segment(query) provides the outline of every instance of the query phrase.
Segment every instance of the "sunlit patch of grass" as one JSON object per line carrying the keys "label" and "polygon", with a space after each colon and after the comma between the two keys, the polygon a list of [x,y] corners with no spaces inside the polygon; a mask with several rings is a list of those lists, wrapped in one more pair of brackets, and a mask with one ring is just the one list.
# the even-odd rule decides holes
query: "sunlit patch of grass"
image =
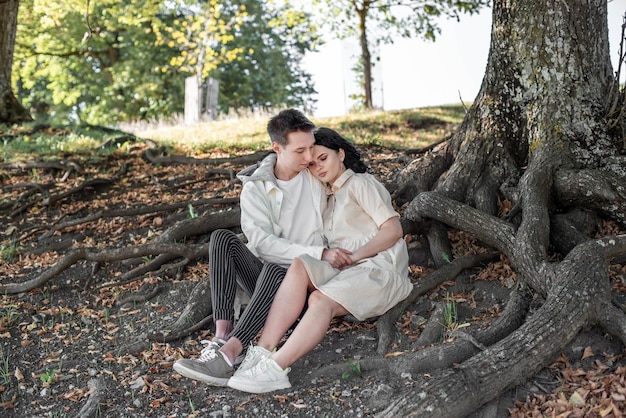
{"label": "sunlit patch of grass", "polygon": [[[419,148],[427,146],[443,138],[454,130],[465,116],[465,108],[459,104],[436,107],[391,111],[364,111],[336,117],[312,118],[316,125],[334,129],[357,144],[382,146],[396,149]],[[233,152],[269,149],[270,141],[266,132],[267,121],[271,115],[254,115],[246,118],[222,120],[200,123],[193,126],[158,126],[154,128],[145,128],[135,134],[140,137],[147,138],[180,149],[185,152],[208,152],[215,149]]]}
{"label": "sunlit patch of grass", "polygon": [[323,119],[317,124],[333,128],[357,144],[376,145],[399,149],[420,148],[425,147],[443,138],[452,132],[464,118],[465,111],[462,105],[451,105],[447,106],[390,111],[375,111],[356,113],[344,116]]}
{"label": "sunlit patch of grass", "polygon": [[42,128],[31,124],[25,124],[20,126],[10,127],[0,124],[0,159],[8,162],[12,162],[30,159],[45,159],[49,157],[57,159],[59,155],[68,154],[83,154],[91,152],[96,149],[102,154],[120,151],[120,147],[115,147],[102,149],[98,148],[102,144],[109,139],[121,136],[124,132],[114,131],[109,132],[95,128],[84,126],[67,126]]}
{"label": "sunlit patch of grass", "polygon": [[[434,107],[389,111],[378,110],[358,112],[336,117],[312,118],[316,125],[332,128],[357,144],[366,145],[376,145],[394,149],[409,149],[426,147],[452,133],[465,117],[465,108],[459,104]],[[234,153],[248,153],[254,151],[270,149],[270,140],[266,131],[267,120],[273,115],[260,113],[199,123],[188,127],[179,119],[172,123],[148,122],[127,126],[137,138],[150,140],[172,150],[172,153],[201,157],[219,157]],[[126,152],[130,143],[104,148],[99,147],[107,140],[123,137],[126,132],[98,127],[72,126],[38,128],[32,123],[21,126],[9,127],[0,124],[1,146],[0,159],[9,162],[38,158],[57,157],[64,154],[78,154],[93,153],[96,149],[99,156],[117,152]]]}
{"label": "sunlit patch of grass", "polygon": [[270,141],[266,131],[267,118],[254,117],[245,119],[204,122],[191,126],[166,126],[146,129],[135,134],[139,137],[151,139],[162,144],[176,148],[187,153],[193,152],[208,152],[215,149],[230,151],[253,150],[269,149]]}

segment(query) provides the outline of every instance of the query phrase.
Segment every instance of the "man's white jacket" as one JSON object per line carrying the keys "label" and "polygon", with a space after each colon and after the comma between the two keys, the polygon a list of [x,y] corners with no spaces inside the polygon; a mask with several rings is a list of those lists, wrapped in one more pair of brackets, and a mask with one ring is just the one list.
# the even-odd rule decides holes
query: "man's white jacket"
{"label": "man's white jacket", "polygon": [[[278,264],[287,267],[292,263],[294,258],[304,253],[321,260],[324,247],[322,218],[321,214],[326,203],[326,193],[321,183],[306,169],[306,175],[310,176],[314,202],[319,201],[319,205],[312,209],[317,222],[316,235],[312,241],[314,245],[304,245],[300,242],[292,242],[282,237],[282,230],[278,224],[283,198],[283,193],[278,186],[274,173],[274,168],[277,157],[275,153],[271,153],[256,165],[256,169],[248,175],[255,167],[249,167],[238,174],[238,178],[242,181],[243,185],[240,197],[241,219],[241,227],[248,241],[247,246],[255,255],[264,261]],[[303,242],[308,237],[303,237]]]}

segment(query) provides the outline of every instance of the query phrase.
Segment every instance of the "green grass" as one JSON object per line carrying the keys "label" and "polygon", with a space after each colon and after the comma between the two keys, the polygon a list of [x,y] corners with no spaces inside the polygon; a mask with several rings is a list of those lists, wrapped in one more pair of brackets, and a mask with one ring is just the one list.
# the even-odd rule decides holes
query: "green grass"
{"label": "green grass", "polygon": [[9,384],[11,380],[11,374],[9,361],[9,357],[8,353],[4,351],[3,345],[0,345],[0,385],[5,386]]}
{"label": "green grass", "polygon": [[0,259],[10,263],[14,260],[19,253],[19,246],[16,238],[11,239],[0,243]]}
{"label": "green grass", "polygon": [[[319,126],[325,126],[336,130],[357,144],[376,145],[397,149],[418,148],[427,146],[449,134],[464,119],[465,108],[459,104],[395,111],[371,111],[354,113],[344,116],[311,119]],[[250,116],[245,118],[204,122],[193,126],[153,124],[140,127],[133,127],[135,135],[139,138],[152,140],[178,154],[197,155],[217,150],[235,153],[269,149],[270,142],[265,127],[271,114]],[[62,127],[38,128],[33,123],[20,126],[10,127],[0,124],[0,160],[11,162],[35,158],[44,159],[62,155],[93,154],[95,150],[99,155],[128,152],[132,140],[104,148],[99,148],[106,140],[124,138],[125,132],[95,127]]]}

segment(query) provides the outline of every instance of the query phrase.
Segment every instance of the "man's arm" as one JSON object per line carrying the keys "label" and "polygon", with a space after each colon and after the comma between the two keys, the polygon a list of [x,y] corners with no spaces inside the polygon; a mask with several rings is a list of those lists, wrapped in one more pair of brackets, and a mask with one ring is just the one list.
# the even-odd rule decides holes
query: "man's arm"
{"label": "man's arm", "polygon": [[249,242],[252,250],[256,255],[266,261],[286,266],[290,265],[295,257],[306,253],[317,259],[323,259],[324,246],[308,246],[295,243],[279,237],[281,231],[277,223],[277,214],[273,213],[273,208],[271,202],[272,196],[268,196],[268,192],[263,186],[263,182],[249,182],[244,185],[241,195],[240,205],[241,209],[241,227]]}

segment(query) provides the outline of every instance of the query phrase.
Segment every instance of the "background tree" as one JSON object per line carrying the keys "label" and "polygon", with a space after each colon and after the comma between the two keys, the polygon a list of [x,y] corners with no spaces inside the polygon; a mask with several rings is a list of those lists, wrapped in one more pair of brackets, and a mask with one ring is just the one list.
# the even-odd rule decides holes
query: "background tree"
{"label": "background tree", "polygon": [[[316,48],[318,41],[318,28],[311,24],[311,16],[286,5],[275,5],[270,8],[268,3],[251,0],[243,2],[248,14],[232,34],[234,38],[230,45],[243,51],[237,58],[218,67],[212,75],[220,81],[220,98],[218,104],[221,111],[225,112],[231,109],[248,109],[269,108],[283,106],[301,108],[310,112],[314,106],[312,95],[315,91],[310,74],[302,69],[301,63],[305,53]],[[227,9],[223,12],[228,15]]]}
{"label": "background tree", "polygon": [[19,4],[19,0],[7,0],[5,1],[0,1],[0,122],[11,123],[26,121],[31,119],[29,114],[20,103],[16,99],[11,87],[12,67],[15,41],[17,20]]}
{"label": "background tree", "polygon": [[[607,264],[626,255],[626,235],[594,240],[600,216],[626,226],[626,145],[624,141],[624,92],[620,93],[609,55],[606,1],[499,0],[494,2],[491,45],[487,68],[479,94],[461,126],[449,141],[435,149],[427,158],[413,161],[404,171],[406,186],[396,196],[411,190],[406,217],[419,223],[427,218],[471,233],[481,241],[506,255],[519,277],[519,292],[531,292],[541,306],[532,311],[512,297],[501,322],[522,315],[523,323],[493,340],[477,338],[478,346],[468,346],[463,355],[449,357],[439,372],[430,372],[428,379],[418,379],[415,386],[424,395],[416,405],[414,392],[399,397],[383,416],[429,416],[428,411],[438,411],[439,416],[460,417],[524,381],[554,360],[584,327],[599,327],[625,344],[626,340],[626,316],[622,307],[612,304]],[[504,217],[497,203],[505,198],[514,203],[514,209]],[[409,366],[409,372],[419,371],[433,363],[427,359]],[[446,238],[433,227],[433,242]]]}
{"label": "background tree", "polygon": [[395,36],[408,37],[422,36],[426,39],[435,40],[436,36],[440,31],[436,20],[443,16],[451,17],[459,20],[461,13],[477,13],[480,8],[489,4],[490,0],[476,0],[462,1],[436,0],[432,1],[416,0],[405,1],[399,0],[316,0],[312,3],[321,9],[319,14],[326,24],[331,26],[333,35],[340,39],[357,38],[360,46],[360,55],[359,62],[353,68],[361,72],[359,78],[363,88],[363,95],[360,99],[363,107],[367,109],[373,108],[372,93],[372,69],[377,57],[372,56],[372,46],[393,43]]}
{"label": "background tree", "polygon": [[[246,2],[194,1],[144,1],[140,3],[125,1],[90,2],[83,0],[66,0],[50,5],[39,0],[24,0],[24,13],[20,15],[14,71],[19,77],[19,98],[37,108],[50,109],[61,119],[78,119],[94,124],[140,119],[150,120],[182,113],[184,104],[184,79],[193,73],[203,77],[241,56],[253,54],[254,50],[234,43],[243,22],[255,21],[255,14],[266,10],[255,0]],[[275,80],[286,79],[278,87],[270,103],[276,105],[294,102],[291,95],[304,96],[310,92],[301,87],[300,78],[290,74],[300,70],[295,66],[286,66],[281,62],[266,65],[276,73]],[[274,39],[273,28],[256,24],[255,29],[262,36]],[[272,79],[266,76],[263,80],[266,86],[272,85]],[[260,97],[256,102],[267,103],[267,97]],[[280,35],[295,35],[284,31]],[[292,54],[289,58],[299,58]]]}
{"label": "background tree", "polygon": [[[144,2],[143,7],[125,2],[92,2],[68,0],[52,4],[35,0],[26,0],[19,20],[15,68],[21,85],[20,98],[36,108],[49,108],[61,120],[76,119],[95,124],[130,118],[154,117],[160,109],[165,113],[177,109],[172,97],[182,89],[183,82],[174,69],[166,67],[170,60],[174,58],[176,52],[166,45],[158,44],[159,13],[162,9],[161,2]],[[174,18],[162,16],[164,23]]]}

